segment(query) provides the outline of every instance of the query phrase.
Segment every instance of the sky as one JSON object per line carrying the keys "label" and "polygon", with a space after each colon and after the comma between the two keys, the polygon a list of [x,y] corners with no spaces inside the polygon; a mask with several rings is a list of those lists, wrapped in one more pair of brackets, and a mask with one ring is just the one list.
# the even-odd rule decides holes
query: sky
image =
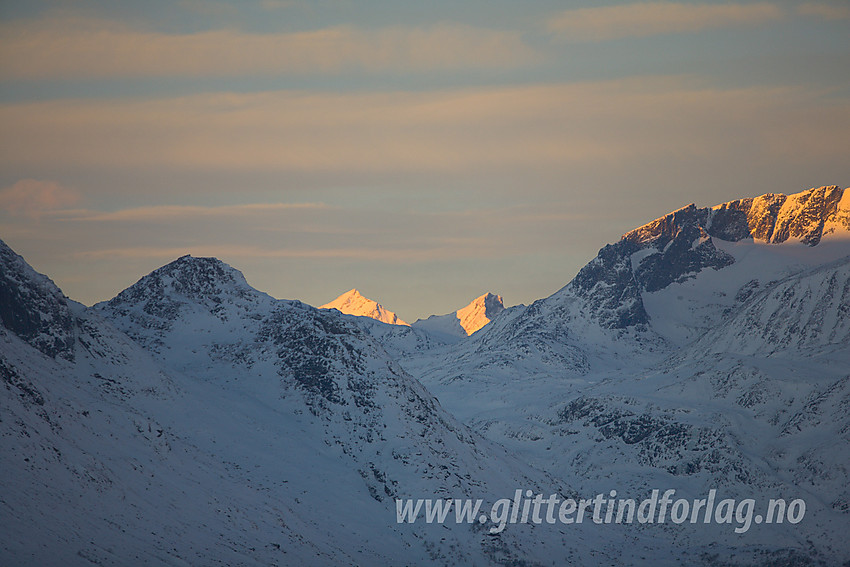
{"label": "sky", "polygon": [[243,272],[251,285],[274,296],[321,305],[354,287],[408,321],[457,310],[487,291],[502,295],[506,305],[526,304],[556,292],[602,247],[629,230],[690,203],[705,206],[766,193],[793,193],[824,185],[850,186],[850,1],[667,2],[516,0],[257,0],[227,1],[1,0],[0,5],[0,237],[77,301],[90,304],[110,298],[149,272],[184,254],[218,257]]}

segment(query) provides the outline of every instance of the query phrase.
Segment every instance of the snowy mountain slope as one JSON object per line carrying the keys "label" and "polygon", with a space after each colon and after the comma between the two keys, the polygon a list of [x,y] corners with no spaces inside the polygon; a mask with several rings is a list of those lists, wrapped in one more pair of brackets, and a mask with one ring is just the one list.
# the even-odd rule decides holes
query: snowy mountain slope
{"label": "snowy mountain slope", "polygon": [[412,326],[428,331],[433,334],[442,334],[451,336],[464,337],[474,333],[486,325],[495,317],[505,309],[501,296],[495,295],[489,292],[471,301],[467,306],[452,313],[439,316],[433,315],[423,320],[417,320]]}
{"label": "snowy mountain slope", "polygon": [[651,328],[671,344],[682,346],[688,344],[721,323],[754,294],[785,278],[845,258],[850,252],[850,241],[843,238],[825,237],[815,248],[801,243],[767,244],[750,241],[731,242],[714,239],[715,245],[735,259],[734,263],[721,270],[705,270],[685,281],[673,283],[661,290],[642,294],[643,305],[651,320]]}
{"label": "snowy mountain slope", "polygon": [[[38,401],[31,403],[14,393],[15,387],[3,390],[3,543],[0,552],[4,564],[76,565],[99,564],[286,564],[327,565],[385,561],[417,552],[403,536],[393,533],[388,522],[364,522],[361,513],[380,519],[386,508],[370,498],[359,473],[339,467],[336,453],[318,443],[304,423],[278,412],[277,419],[258,401],[180,379],[180,390],[161,388],[165,393],[148,400],[115,395],[99,382],[124,393],[138,377],[147,375],[136,360],[130,368],[119,366],[114,370],[133,373],[125,376],[106,373],[100,365],[94,375],[52,361],[43,355],[27,356],[26,348],[4,336],[4,372],[37,379]],[[360,542],[374,538],[384,533],[385,542],[366,550]],[[45,385],[49,375],[63,378]],[[339,506],[340,501],[352,503],[354,509]],[[280,435],[281,431],[298,432],[295,436]],[[305,476],[304,466],[314,472]]]}
{"label": "snowy mountain slope", "polygon": [[[529,525],[510,526],[495,537],[480,524],[396,524],[394,497],[475,497],[489,500],[512,495],[517,487],[565,493],[569,490],[470,432],[442,410],[424,388],[409,377],[342,314],[320,311],[296,302],[278,302],[248,288],[238,272],[215,260],[183,258],[144,279],[108,304],[90,310],[66,300],[73,315],[73,357],[51,356],[38,350],[5,325],[0,330],[0,404],[0,468],[0,521],[4,527],[0,561],[5,564],[288,564],[295,565],[408,564],[468,565],[548,563],[567,554],[616,558],[636,539],[650,553],[659,543],[616,530],[604,540],[590,528],[538,530]],[[45,317],[62,293],[19,263],[5,263],[2,270],[25,289],[38,290],[27,312]],[[135,339],[148,346],[158,361],[97,314],[106,314],[134,331]]]}
{"label": "snowy mountain slope", "polygon": [[440,330],[426,329],[417,324],[409,326],[391,325],[366,317],[347,315],[346,319],[369,335],[396,361],[454,344],[466,338],[465,334],[442,332]]}
{"label": "snowy mountain slope", "polygon": [[343,313],[351,315],[367,317],[389,324],[394,325],[409,326],[409,324],[400,319],[395,313],[386,309],[378,303],[370,299],[363,297],[356,289],[353,289],[341,295],[331,302],[320,306],[320,309],[336,309]]}
{"label": "snowy mountain slope", "polygon": [[753,295],[719,325],[696,340],[690,350],[703,349],[706,355],[722,352],[768,357],[775,356],[795,356],[802,351],[812,356],[833,352],[850,351],[850,255],[842,259],[809,269],[777,281],[766,284],[762,290],[752,285]]}
{"label": "snowy mountain slope", "polygon": [[[850,549],[845,538],[850,522],[847,511],[850,416],[847,411],[850,400],[850,358],[845,347],[843,356],[788,358],[781,361],[721,352],[702,359],[687,352],[660,367],[625,376],[612,374],[565,395],[559,403],[550,392],[549,403],[524,408],[525,420],[492,417],[477,422],[492,438],[510,440],[507,446],[554,474],[580,478],[590,492],[614,484],[620,492],[640,492],[659,486],[675,488],[679,494],[704,494],[714,487],[727,495],[764,502],[772,498],[803,498],[807,504],[806,521],[793,527],[766,526],[736,538],[739,545],[762,546],[766,549],[793,549],[813,562],[839,563],[848,560]],[[673,532],[677,545],[711,545],[711,535],[700,530]],[[535,432],[534,442],[528,442],[528,431]],[[558,391],[553,380],[549,392]]]}

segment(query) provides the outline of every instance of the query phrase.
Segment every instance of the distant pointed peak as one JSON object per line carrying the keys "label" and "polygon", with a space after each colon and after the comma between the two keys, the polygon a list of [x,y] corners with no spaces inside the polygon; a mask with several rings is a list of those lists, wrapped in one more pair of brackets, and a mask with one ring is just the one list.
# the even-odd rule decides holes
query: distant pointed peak
{"label": "distant pointed peak", "polygon": [[483,308],[488,312],[488,316],[494,316],[503,310],[504,310],[504,304],[501,296],[489,292],[482,295],[473,300],[465,309],[467,309],[473,306],[479,306]]}
{"label": "distant pointed peak", "polygon": [[491,292],[487,292],[487,293],[479,297],[474,301],[492,302],[496,302],[502,305],[502,296],[498,295]]}
{"label": "distant pointed peak", "polygon": [[456,314],[458,321],[461,326],[469,336],[490,322],[491,320],[505,309],[501,296],[488,292],[475,299],[465,307],[457,311]]}
{"label": "distant pointed peak", "polygon": [[393,312],[386,309],[379,303],[363,296],[360,293],[355,287],[350,290],[342,294],[332,301],[318,307],[321,309],[336,309],[345,314],[368,317],[386,323],[396,325],[409,326],[409,324],[402,320]]}

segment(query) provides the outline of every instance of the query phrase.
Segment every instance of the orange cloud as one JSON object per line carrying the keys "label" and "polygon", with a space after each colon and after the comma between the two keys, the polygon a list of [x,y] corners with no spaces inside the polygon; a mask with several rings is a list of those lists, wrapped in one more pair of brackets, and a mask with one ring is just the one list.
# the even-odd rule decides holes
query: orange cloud
{"label": "orange cloud", "polygon": [[847,99],[813,87],[781,88],[713,89],[686,78],[647,77],[634,79],[573,84],[455,90],[450,91],[334,94],[285,91],[250,94],[206,94],[155,100],[64,100],[0,105],[0,166],[7,168],[82,167],[130,167],[205,170],[362,173],[455,172],[482,168],[490,171],[517,168],[607,167],[609,163],[636,164],[649,158],[672,160],[690,157],[737,158],[743,151],[754,159],[779,159],[794,162],[841,159],[850,118]]}
{"label": "orange cloud", "polygon": [[741,4],[709,4],[662,2],[643,2],[623,5],[565,10],[552,18],[547,24],[550,30],[569,40],[578,41],[600,41],[631,37],[644,37],[663,34],[694,32],[706,29],[739,25],[751,25],[779,19],[783,16],[779,8],[769,3]]}
{"label": "orange cloud", "polygon": [[850,6],[843,4],[831,4],[820,2],[807,2],[797,7],[798,13],[808,16],[814,16],[829,20],[850,19]]}
{"label": "orange cloud", "polygon": [[35,218],[39,217],[46,212],[64,208],[72,205],[78,202],[80,196],[74,191],[64,187],[55,182],[30,179],[24,179],[0,191],[0,208],[14,215],[28,216]]}
{"label": "orange cloud", "polygon": [[220,217],[229,218],[267,213],[277,213],[283,211],[326,208],[323,203],[263,203],[252,204],[217,206],[200,206],[164,205],[132,208],[108,212],[84,210],[69,210],[57,218],[63,221],[94,222],[100,221],[115,222],[145,222],[145,221]]}
{"label": "orange cloud", "polygon": [[342,26],[297,33],[255,34],[223,29],[190,34],[170,34],[136,30],[114,22],[94,20],[39,20],[26,23],[8,23],[0,27],[0,74],[7,79],[25,79],[139,76],[242,76],[333,73],[354,69],[369,72],[514,67],[538,60],[538,54],[523,42],[519,33],[486,29],[451,23],[440,24],[425,28],[399,27],[365,30],[350,26]]}
{"label": "orange cloud", "polygon": [[401,263],[410,263],[464,258],[469,256],[469,250],[459,250],[456,243],[447,238],[448,242],[439,247],[419,248],[412,247],[388,249],[358,247],[309,249],[269,249],[252,246],[212,245],[208,246],[168,247],[135,247],[99,249],[73,253],[73,257],[87,260],[149,258],[159,259],[163,261],[189,253],[195,256],[207,256],[224,258],[279,259],[344,259],[366,261]]}

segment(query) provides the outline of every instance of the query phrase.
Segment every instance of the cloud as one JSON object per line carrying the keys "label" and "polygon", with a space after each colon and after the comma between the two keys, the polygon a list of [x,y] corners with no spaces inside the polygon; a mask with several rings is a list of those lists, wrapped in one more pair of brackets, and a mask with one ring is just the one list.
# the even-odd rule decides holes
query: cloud
{"label": "cloud", "polygon": [[376,179],[396,175],[520,171],[602,171],[614,164],[624,167],[701,160],[759,163],[822,163],[841,158],[850,121],[850,101],[814,87],[758,87],[728,90],[709,87],[689,77],[645,77],[632,79],[571,84],[417,92],[358,93],[341,94],[282,91],[251,94],[206,94],[151,100],[64,100],[0,105],[0,166],[7,171],[64,167],[116,171],[126,168],[150,170],[327,175]]}
{"label": "cloud", "polygon": [[112,21],[68,19],[8,22],[0,26],[0,73],[5,79],[54,79],[63,78],[185,76],[197,77],[270,76],[293,74],[324,74],[355,70],[376,73],[516,67],[536,61],[540,57],[517,33],[446,23],[425,27],[388,27],[369,31],[348,25],[301,32],[260,34],[224,29],[188,34],[171,34],[137,30]]}
{"label": "cloud", "polygon": [[110,212],[71,210],[50,217],[59,222],[50,229],[77,243],[74,257],[87,260],[152,258],[163,262],[188,252],[194,255],[262,259],[344,260],[414,264],[474,257],[503,257],[513,251],[542,225],[559,225],[565,220],[577,220],[575,215],[554,214],[550,207],[544,212],[529,206],[470,210],[440,213],[413,211],[387,213],[373,208],[314,205],[259,204],[212,207],[177,206],[136,207]]}
{"label": "cloud", "polygon": [[0,208],[14,215],[38,218],[47,212],[65,208],[78,202],[79,194],[75,191],[64,187],[55,182],[30,179],[22,179],[10,187],[0,190]]}
{"label": "cloud", "polygon": [[231,17],[238,13],[237,7],[231,4],[214,0],[178,0],[177,5],[183,10],[194,14],[227,17]]}
{"label": "cloud", "polygon": [[568,40],[577,41],[600,41],[634,37],[644,37],[665,34],[695,32],[707,29],[743,25],[753,25],[780,19],[783,15],[779,8],[770,3],[740,4],[675,3],[671,2],[642,2],[615,6],[597,7],[566,10],[552,17],[548,23],[549,30]]}
{"label": "cloud", "polygon": [[283,9],[290,8],[294,6],[294,2],[290,0],[262,0],[260,4],[263,9],[266,10],[271,11]]}
{"label": "cloud", "polygon": [[177,247],[155,247],[135,246],[123,248],[106,248],[72,253],[73,257],[83,260],[126,259],[151,258],[163,261],[189,253],[194,256],[228,258],[255,259],[298,259],[349,260],[407,264],[412,263],[462,258],[467,252],[461,252],[454,246],[447,244],[441,248],[401,248],[389,249],[353,247],[304,249],[271,249],[254,246],[213,245]]}
{"label": "cloud", "polygon": [[843,4],[832,4],[821,2],[807,2],[798,6],[797,10],[801,15],[814,16],[829,20],[850,19],[850,6]]}
{"label": "cloud", "polygon": [[228,218],[280,213],[282,211],[325,208],[322,203],[266,203],[264,204],[250,204],[219,206],[190,206],[168,205],[141,207],[108,212],[84,210],[68,210],[54,216],[59,220],[81,222],[138,222],[172,220],[186,220],[196,218],[208,218],[224,217]]}

